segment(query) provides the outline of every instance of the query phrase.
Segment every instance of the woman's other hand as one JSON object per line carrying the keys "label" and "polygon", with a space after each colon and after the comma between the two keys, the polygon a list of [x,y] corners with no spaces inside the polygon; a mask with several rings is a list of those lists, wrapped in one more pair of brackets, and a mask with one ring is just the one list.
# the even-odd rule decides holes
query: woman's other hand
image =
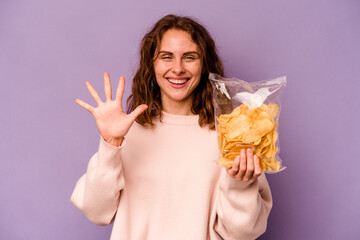
{"label": "woman's other hand", "polygon": [[240,155],[236,157],[233,163],[232,167],[228,168],[227,171],[231,177],[241,181],[241,180],[246,182],[250,180],[256,180],[259,175],[260,177],[261,171],[262,173],[260,164],[259,159],[256,155],[254,155],[252,150],[250,149],[244,150],[246,149],[242,149]]}
{"label": "woman's other hand", "polygon": [[79,99],[76,99],[75,102],[82,107],[90,112],[94,117],[96,121],[97,126],[101,135],[105,141],[112,145],[116,146],[120,146],[122,142],[124,137],[127,133],[135,120],[143,111],[147,109],[147,105],[143,104],[138,106],[134,111],[127,115],[123,110],[122,103],[123,91],[124,93],[125,78],[121,75],[116,93],[115,100],[112,100],[112,92],[109,73],[105,72],[104,75],[104,86],[106,101],[102,102],[101,98],[89,81],[85,83],[88,90],[98,106],[94,107],[83,101]]}

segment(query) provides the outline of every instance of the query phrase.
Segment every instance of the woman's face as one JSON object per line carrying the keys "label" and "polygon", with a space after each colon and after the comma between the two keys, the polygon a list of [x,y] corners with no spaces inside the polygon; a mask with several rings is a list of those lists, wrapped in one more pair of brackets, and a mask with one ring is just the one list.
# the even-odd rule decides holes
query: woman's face
{"label": "woman's face", "polygon": [[176,29],[170,29],[164,33],[160,44],[159,53],[154,63],[154,70],[157,82],[161,90],[161,98],[163,110],[169,113],[176,113],[177,109],[187,107],[190,112],[193,97],[192,94],[194,90],[200,82],[202,67],[199,48],[188,33],[184,31]]}

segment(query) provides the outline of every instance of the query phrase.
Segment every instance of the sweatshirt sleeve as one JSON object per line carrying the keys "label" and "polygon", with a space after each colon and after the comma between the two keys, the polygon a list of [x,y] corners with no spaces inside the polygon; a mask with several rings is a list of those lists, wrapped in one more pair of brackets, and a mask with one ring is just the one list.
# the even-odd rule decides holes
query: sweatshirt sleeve
{"label": "sweatshirt sleeve", "polygon": [[235,240],[239,239],[246,240],[255,239],[265,232],[267,225],[268,216],[272,207],[272,199],[270,189],[264,173],[262,173],[254,182],[253,180],[246,182],[234,179],[223,169],[214,201],[214,205],[211,220],[211,225],[213,229],[213,239],[227,239]]}
{"label": "sweatshirt sleeve", "polygon": [[104,225],[109,224],[112,222],[116,212],[120,197],[120,192],[124,185],[124,180],[122,170],[122,166],[120,158],[120,153],[121,149],[125,144],[125,139],[120,147],[113,146],[107,143],[101,137],[98,151],[90,160],[87,171],[78,181],[72,194],[70,201],[92,222],[99,225]]}

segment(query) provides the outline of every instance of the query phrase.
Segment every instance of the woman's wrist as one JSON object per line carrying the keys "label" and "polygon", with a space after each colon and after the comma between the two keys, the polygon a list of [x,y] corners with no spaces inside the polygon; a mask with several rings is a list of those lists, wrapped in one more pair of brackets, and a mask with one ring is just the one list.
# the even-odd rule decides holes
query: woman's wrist
{"label": "woman's wrist", "polygon": [[121,145],[124,138],[125,137],[117,138],[110,137],[109,139],[104,139],[108,144],[118,147]]}

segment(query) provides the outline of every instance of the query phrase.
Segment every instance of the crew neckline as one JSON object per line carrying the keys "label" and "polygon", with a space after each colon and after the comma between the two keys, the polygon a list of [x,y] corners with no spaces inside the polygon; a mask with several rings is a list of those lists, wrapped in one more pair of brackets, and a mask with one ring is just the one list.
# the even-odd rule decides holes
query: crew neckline
{"label": "crew neckline", "polygon": [[199,115],[180,115],[170,114],[163,111],[162,112],[162,122],[164,123],[178,125],[198,125]]}

